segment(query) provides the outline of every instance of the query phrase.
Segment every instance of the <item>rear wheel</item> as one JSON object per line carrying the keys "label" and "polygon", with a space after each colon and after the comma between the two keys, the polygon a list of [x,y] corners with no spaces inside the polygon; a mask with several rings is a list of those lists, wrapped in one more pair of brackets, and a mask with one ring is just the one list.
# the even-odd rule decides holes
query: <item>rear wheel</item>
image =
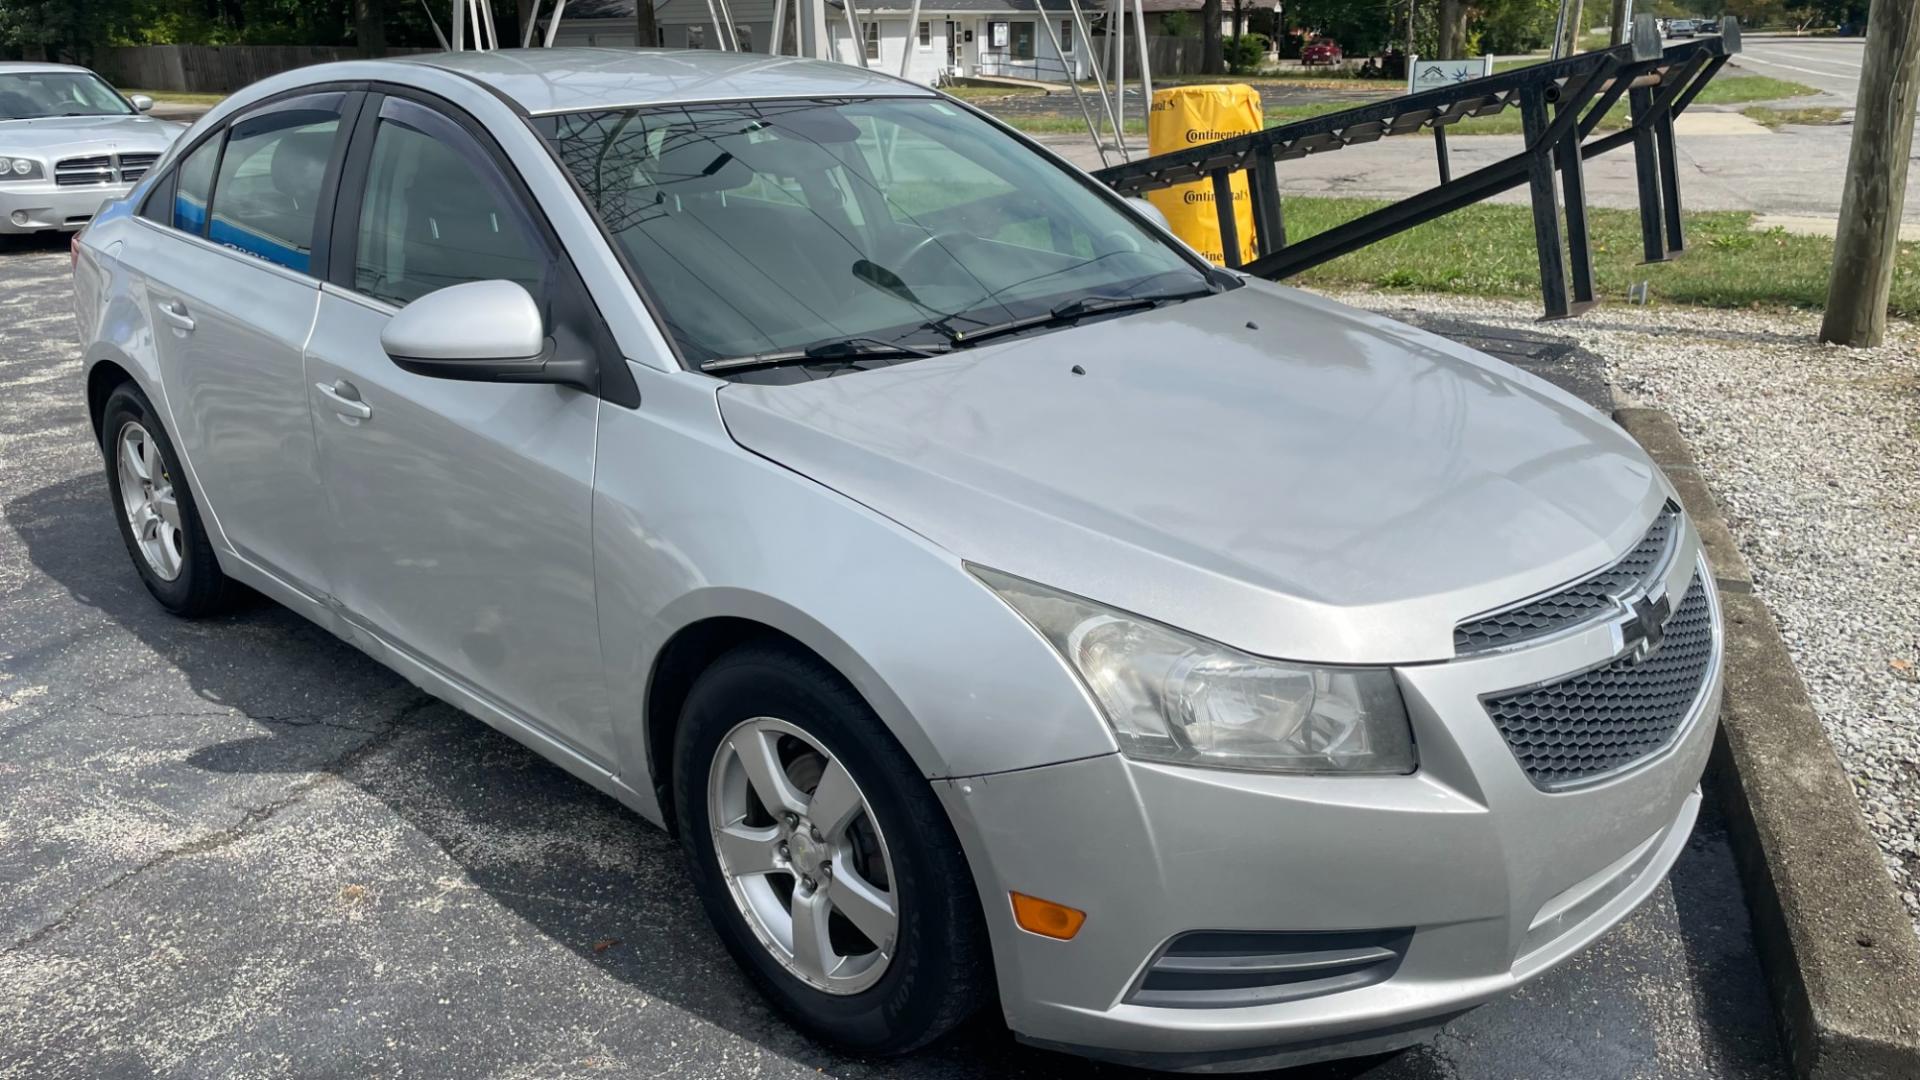
{"label": "rear wheel", "polygon": [[860,696],[825,664],[796,650],[755,644],[730,653],[702,675],[690,693],[678,735],[674,772],[677,816],[701,900],[728,948],[772,1002],[815,1036],[860,1053],[903,1053],[926,1044],[963,1019],[984,1000],[988,983],[984,928],[966,862],[931,787]]}
{"label": "rear wheel", "polygon": [[115,516],[129,554],[148,591],[171,613],[191,617],[212,613],[224,606],[234,589],[219,567],[172,443],[143,393],[133,383],[123,383],[110,394],[103,410],[103,449]]}

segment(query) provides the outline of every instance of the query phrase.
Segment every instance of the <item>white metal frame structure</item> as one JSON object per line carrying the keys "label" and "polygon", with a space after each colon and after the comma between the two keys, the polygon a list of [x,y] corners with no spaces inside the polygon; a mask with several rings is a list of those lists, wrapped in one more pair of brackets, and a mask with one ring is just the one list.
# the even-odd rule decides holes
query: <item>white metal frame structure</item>
{"label": "white metal frame structure", "polygon": [[[1151,105],[1153,90],[1143,0],[1106,0],[1106,66],[1091,34],[1091,21],[1080,0],[1067,0],[1077,41],[1082,42],[1099,102],[1098,112],[1087,102],[1087,92],[1069,67],[1067,82],[1105,165],[1130,161],[1140,146],[1129,146],[1126,130],[1127,40],[1129,19],[1133,25],[1137,75],[1143,113]],[[797,54],[819,59],[838,60],[830,34],[826,32],[827,8],[839,6],[858,64],[870,68],[861,31],[862,19],[855,0],[775,0],[769,54],[782,53],[790,3],[794,14]],[[454,51],[485,51],[501,48],[491,0],[452,0],[452,36],[450,45],[436,23],[434,32]],[[728,0],[705,0],[716,46],[723,51],[740,51],[740,44]],[[540,44],[551,48],[557,39],[569,0],[553,0]],[[1057,57],[1066,55],[1058,30],[1042,0],[1033,0],[1034,11]],[[532,48],[539,31],[545,0],[534,0],[519,47]],[[912,0],[908,21],[909,34],[919,21],[923,0]],[[899,74],[906,78],[912,50],[903,50]],[[635,0],[657,5],[660,0]]]}

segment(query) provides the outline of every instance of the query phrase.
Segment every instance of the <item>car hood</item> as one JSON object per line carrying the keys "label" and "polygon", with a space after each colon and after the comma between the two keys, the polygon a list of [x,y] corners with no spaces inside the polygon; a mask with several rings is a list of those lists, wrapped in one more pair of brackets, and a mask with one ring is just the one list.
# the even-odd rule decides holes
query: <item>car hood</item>
{"label": "car hood", "polygon": [[185,129],[185,125],[141,115],[121,116],[52,117],[21,120],[0,120],[0,155],[63,156],[82,153],[143,152],[163,152]]}
{"label": "car hood", "polygon": [[1664,478],[1634,442],[1602,415],[1544,381],[1425,331],[1259,281],[1213,297],[892,367],[791,385],[728,384],[719,394],[722,416],[738,443],[872,508],[963,558],[1177,626],[1259,655],[1320,662],[1393,663],[1451,658],[1455,623],[1569,581],[1610,561],[1635,543],[1667,495]]}

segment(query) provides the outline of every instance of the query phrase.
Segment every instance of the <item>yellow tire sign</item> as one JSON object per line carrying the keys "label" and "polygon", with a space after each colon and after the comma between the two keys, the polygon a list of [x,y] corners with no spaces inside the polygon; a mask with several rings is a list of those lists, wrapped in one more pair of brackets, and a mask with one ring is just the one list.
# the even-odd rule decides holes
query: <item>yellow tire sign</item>
{"label": "yellow tire sign", "polygon": [[[1148,136],[1150,154],[1158,155],[1264,129],[1261,101],[1255,89],[1242,83],[1176,87],[1155,91],[1150,108]],[[1175,234],[1214,263],[1225,265],[1212,181],[1208,179],[1149,192],[1148,199],[1166,216]],[[1254,219],[1246,172],[1237,170],[1230,178],[1241,264],[1255,258]]]}

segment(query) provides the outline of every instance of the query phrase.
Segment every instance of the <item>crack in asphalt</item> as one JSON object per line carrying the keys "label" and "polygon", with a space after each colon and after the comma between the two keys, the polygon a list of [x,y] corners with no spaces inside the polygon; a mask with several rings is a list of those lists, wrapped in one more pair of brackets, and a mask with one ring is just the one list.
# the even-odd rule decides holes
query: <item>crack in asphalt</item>
{"label": "crack in asphalt", "polygon": [[238,822],[161,852],[85,892],[59,916],[1,949],[0,956],[11,955],[32,948],[70,926],[95,901],[151,870],[183,858],[219,850],[240,841],[290,807],[298,804],[315,790],[340,780],[346,772],[392,743],[398,737],[414,727],[411,717],[439,703],[434,697],[420,697],[400,708],[389,723],[377,731],[351,728],[371,736],[320,767],[316,775],[293,784],[282,797],[261,805],[246,808]]}

